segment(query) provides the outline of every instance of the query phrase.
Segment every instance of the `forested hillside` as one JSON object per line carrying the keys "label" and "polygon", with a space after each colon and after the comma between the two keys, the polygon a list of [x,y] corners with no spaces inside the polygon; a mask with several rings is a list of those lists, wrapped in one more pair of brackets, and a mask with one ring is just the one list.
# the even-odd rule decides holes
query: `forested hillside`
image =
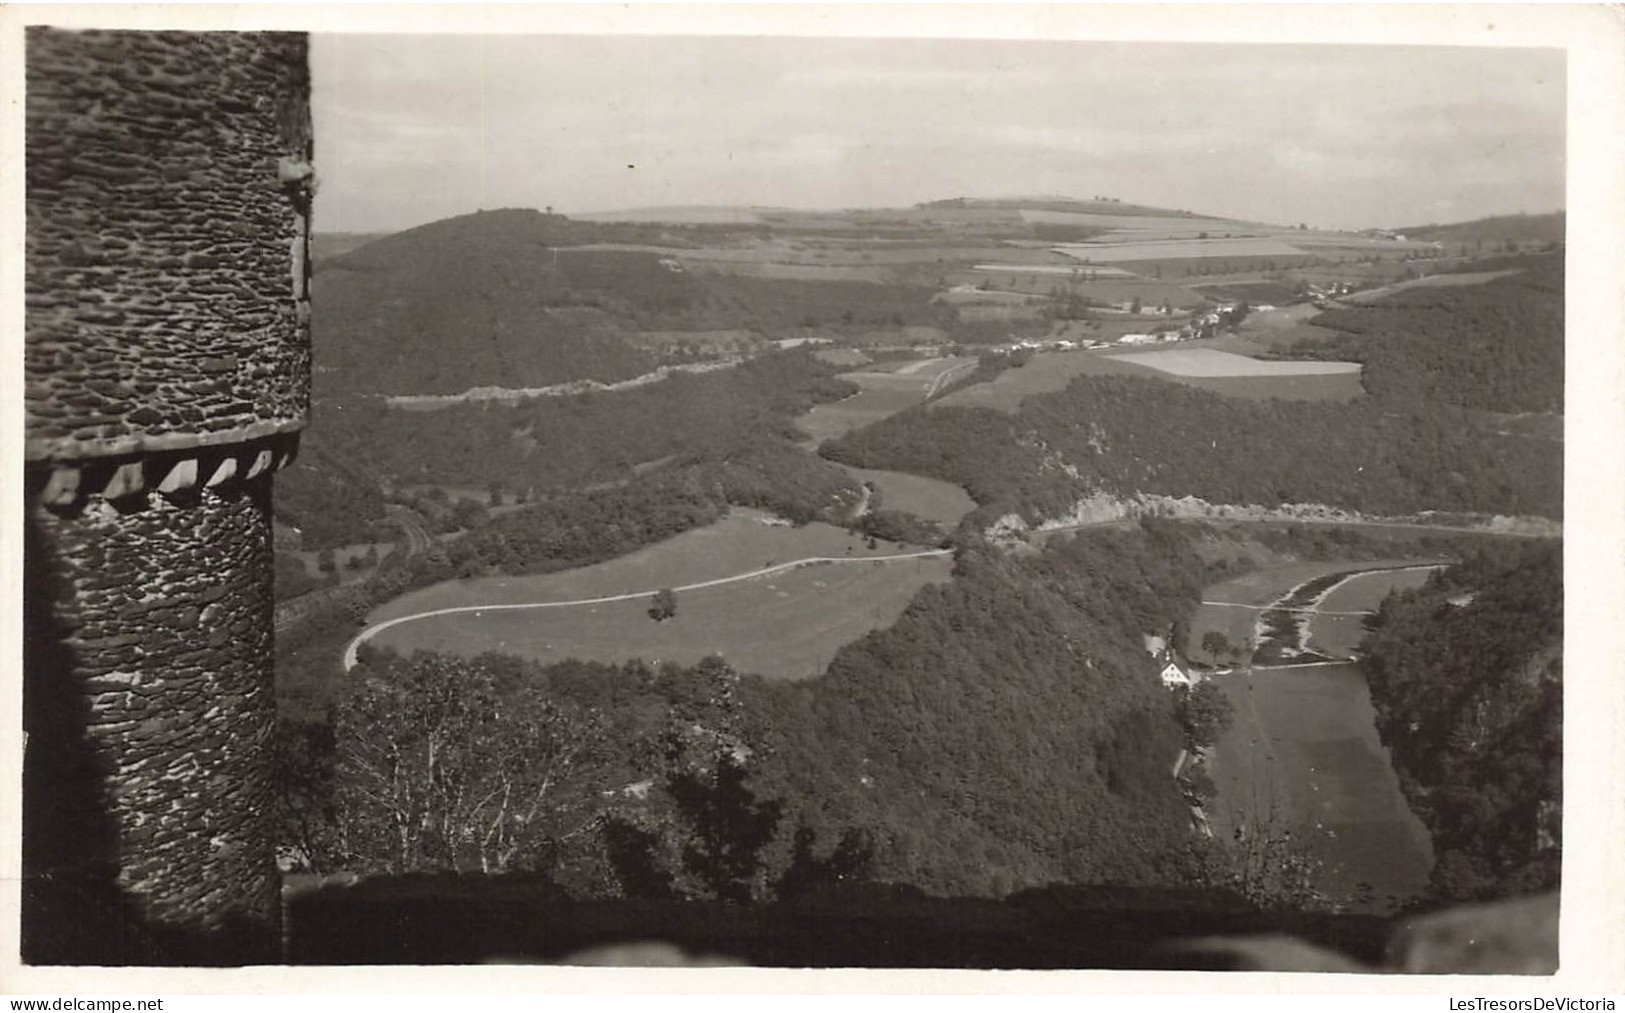
{"label": "forested hillside", "polygon": [[1518,551],[1504,547],[1442,572],[1417,591],[1396,595],[1384,603],[1365,646],[1364,664],[1382,737],[1391,750],[1404,792],[1432,835],[1437,859],[1431,886],[1443,900],[1464,901],[1547,889],[1557,886],[1561,865],[1563,580],[1561,544],[1543,544]]}
{"label": "forested hillside", "polygon": [[1476,432],[1448,408],[1410,407],[1364,401],[1347,404],[1235,399],[1150,378],[1079,375],[1062,392],[1028,397],[1017,414],[929,406],[903,413],[824,445],[821,454],[851,465],[913,472],[963,484],[989,516],[1017,510],[1031,520],[1063,512],[1072,502],[1098,488],[1127,497],[1138,492],[1200,497],[1211,502],[1267,505],[1306,501],[1390,516],[1430,510],[1562,516],[1562,460],[1544,440]]}
{"label": "forested hillside", "polygon": [[601,226],[529,210],[502,210],[457,217],[399,233],[321,263],[317,272],[313,341],[317,354],[316,393],[319,400],[347,394],[455,394],[480,386],[539,387],[585,379],[612,382],[650,372],[660,361],[624,339],[644,330],[698,330],[744,328],[766,333],[809,326],[861,326],[950,323],[952,312],[931,302],[931,288],[858,282],[758,278],[691,272],[674,260],[646,251],[577,248],[628,226]]}
{"label": "forested hillside", "polygon": [[[839,399],[855,389],[805,352],[791,351],[760,356],[733,368],[702,374],[677,374],[661,382],[619,391],[533,399],[519,404],[459,404],[423,413],[392,409],[373,398],[352,400],[343,407],[320,407],[304,453],[277,487],[277,516],[305,530],[307,548],[362,539],[365,524],[379,516],[377,485],[436,485],[486,489],[492,481],[513,492],[538,494],[628,480],[635,466],[700,458],[721,464],[739,458],[763,462],[766,445],[800,439],[790,421],[817,403]],[[771,459],[804,471],[817,465],[771,454]],[[364,468],[339,466],[339,462],[367,462]]]}
{"label": "forested hillside", "polygon": [[875,875],[948,895],[994,895],[1055,882],[1161,884],[1196,881],[1202,870],[1188,811],[1169,769],[1183,741],[1171,698],[1156,679],[1141,634],[1167,631],[1183,618],[1195,599],[1202,567],[1181,535],[1142,531],[1092,533],[1028,561],[967,554],[952,584],[925,588],[899,622],[843,649],[822,678],[799,684],[743,683],[745,713],[772,747],[765,760],[767,784],[779,778],[825,837],[844,827],[858,827],[875,842]]}
{"label": "forested hillside", "polygon": [[[506,216],[526,213],[496,212],[446,221],[401,233],[321,264],[314,281],[313,343],[317,351],[316,396],[358,392],[451,394],[482,385],[544,386],[588,377],[606,381],[626,379],[654,369],[655,359],[623,342],[619,322],[591,287],[582,287],[566,266],[583,253],[557,250],[554,217],[530,212],[536,233],[514,235]],[[634,291],[646,290],[649,305],[681,304],[687,297],[681,278],[661,269],[653,257],[633,258],[611,276]]]}
{"label": "forested hillside", "polygon": [[1472,244],[1518,242],[1563,243],[1566,230],[1566,214],[1560,211],[1547,214],[1526,214],[1490,217],[1467,222],[1411,226],[1395,230],[1413,239],[1442,242],[1449,244],[1466,243]]}
{"label": "forested hillside", "polygon": [[1351,305],[1321,313],[1312,323],[1340,332],[1328,339],[1295,345],[1293,354],[1364,362],[1363,383],[1373,397],[1398,404],[1442,403],[1495,412],[1562,412],[1564,388],[1564,257],[1556,253],[1505,259],[1487,267],[1518,272],[1479,285],[1414,287],[1366,305]]}

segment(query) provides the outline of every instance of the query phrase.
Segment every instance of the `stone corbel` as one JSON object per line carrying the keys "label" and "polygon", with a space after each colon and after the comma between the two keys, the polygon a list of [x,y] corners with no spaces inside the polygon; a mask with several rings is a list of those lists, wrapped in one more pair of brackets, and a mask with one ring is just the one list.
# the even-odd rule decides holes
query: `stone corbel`
{"label": "stone corbel", "polygon": [[124,511],[144,509],[154,491],[172,503],[190,503],[205,488],[227,492],[235,486],[285,468],[297,458],[299,432],[276,434],[246,443],[120,459],[47,462],[36,466],[38,504],[63,516],[79,513],[91,498],[100,498]]}

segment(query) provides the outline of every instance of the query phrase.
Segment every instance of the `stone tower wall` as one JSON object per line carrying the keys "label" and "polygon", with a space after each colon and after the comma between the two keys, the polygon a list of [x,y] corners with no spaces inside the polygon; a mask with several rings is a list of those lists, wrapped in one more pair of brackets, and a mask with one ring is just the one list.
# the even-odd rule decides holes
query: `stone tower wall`
{"label": "stone tower wall", "polygon": [[25,418],[28,508],[25,610],[24,958],[36,962],[227,962],[274,959],[278,905],[269,742],[274,727],[270,500],[272,473],[292,459],[306,415],[309,377],[308,240],[312,147],[305,37],[301,34],[81,32],[34,28],[26,38],[26,249]]}

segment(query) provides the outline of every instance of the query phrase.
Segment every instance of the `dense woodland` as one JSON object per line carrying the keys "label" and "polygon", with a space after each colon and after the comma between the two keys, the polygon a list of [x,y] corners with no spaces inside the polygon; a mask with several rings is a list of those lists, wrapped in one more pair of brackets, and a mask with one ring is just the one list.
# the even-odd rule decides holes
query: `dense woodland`
{"label": "dense woodland", "polygon": [[1030,520],[1062,513],[1076,500],[1099,488],[1125,496],[1139,492],[1198,497],[1215,503],[1276,504],[1307,501],[1389,516],[1431,510],[1562,516],[1561,459],[1543,439],[1483,433],[1456,410],[1418,405],[1405,410],[1368,401],[1347,404],[1233,399],[1195,388],[1139,377],[1079,376],[1064,391],[1029,397],[1018,413],[930,406],[902,413],[823,445],[822,455],[858,467],[908,471],[962,484],[990,516],[1017,510]]}
{"label": "dense woodland", "polygon": [[1472,287],[1433,286],[1404,290],[1369,304],[1344,306],[1318,315],[1312,323],[1339,332],[1330,338],[1299,343],[1290,354],[1363,362],[1362,382],[1375,399],[1402,404],[1439,403],[1502,413],[1562,411],[1564,386],[1564,258],[1560,252],[1470,265],[1477,270],[1516,270],[1516,274]]}
{"label": "dense woodland", "polygon": [[1422,589],[1390,597],[1382,606],[1364,650],[1364,664],[1383,739],[1390,748],[1405,795],[1432,835],[1436,857],[1431,886],[1442,900],[1466,901],[1553,888],[1558,884],[1561,863],[1563,579],[1560,543],[1488,550],[1437,575]]}

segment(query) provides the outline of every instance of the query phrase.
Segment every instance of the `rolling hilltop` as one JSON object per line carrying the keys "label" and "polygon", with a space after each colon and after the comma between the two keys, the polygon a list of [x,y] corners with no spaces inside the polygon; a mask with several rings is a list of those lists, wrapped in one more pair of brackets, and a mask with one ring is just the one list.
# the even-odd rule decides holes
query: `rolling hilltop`
{"label": "rolling hilltop", "polygon": [[[1432,254],[1429,244],[1227,220],[1112,201],[1044,198],[942,200],[910,208],[817,212],[762,208],[659,209],[578,219],[526,209],[486,211],[432,223],[355,246],[363,237],[319,237],[315,338],[318,400],[340,394],[453,395],[477,387],[536,388],[587,379],[611,384],[648,373],[660,365],[721,352],[716,333],[731,332],[728,351],[749,350],[752,342],[800,335],[902,337],[901,327],[932,327],[937,337],[981,344],[1042,330],[1065,301],[1186,306],[1211,297],[1186,285],[1257,281],[1257,273],[1342,263],[1358,274],[1382,276],[1379,266]],[[954,288],[999,290],[1003,305],[945,301],[943,294]]]}
{"label": "rolling hilltop", "polygon": [[1452,244],[1465,243],[1562,243],[1566,233],[1566,213],[1561,211],[1547,214],[1526,214],[1492,217],[1461,223],[1423,225],[1394,230],[1410,238]]}
{"label": "rolling hilltop", "polygon": [[[586,237],[583,228],[560,217],[525,211],[501,211],[441,221],[382,239],[323,263],[317,273],[318,300],[313,326],[318,353],[317,397],[333,392],[452,393],[483,384],[506,382],[516,386],[539,386],[591,376],[609,380],[626,379],[652,368],[653,362],[615,338],[618,321],[601,284],[584,283],[571,255],[561,258],[556,247],[579,245]],[[620,288],[639,294],[646,305],[684,297],[679,285],[654,286],[663,279],[658,268],[624,275]]]}

